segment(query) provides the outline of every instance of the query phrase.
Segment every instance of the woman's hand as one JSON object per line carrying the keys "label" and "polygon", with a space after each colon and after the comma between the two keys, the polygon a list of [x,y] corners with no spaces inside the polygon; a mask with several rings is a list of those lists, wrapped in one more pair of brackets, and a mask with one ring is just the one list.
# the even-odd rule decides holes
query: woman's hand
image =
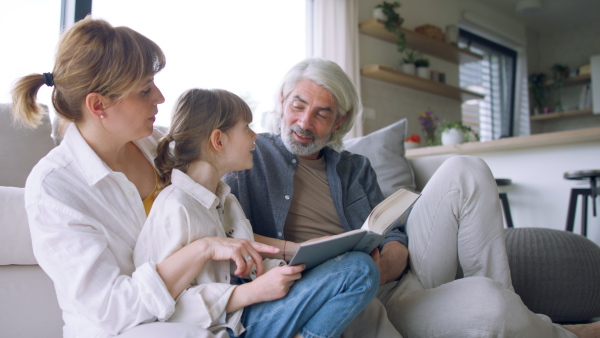
{"label": "woman's hand", "polygon": [[262,257],[259,253],[264,253],[275,254],[279,252],[278,248],[268,245],[243,239],[226,238],[216,237],[205,237],[198,241],[203,241],[207,248],[207,252],[212,260],[233,260],[236,264],[235,274],[243,277],[249,274],[253,265],[256,264],[257,276],[261,276],[264,272]]}
{"label": "woman's hand", "polygon": [[231,296],[227,305],[226,311],[229,313],[250,305],[257,303],[279,299],[285,297],[296,280],[301,279],[301,272],[305,269],[305,265],[300,265],[296,266],[283,266],[275,267],[253,281],[236,287]]}

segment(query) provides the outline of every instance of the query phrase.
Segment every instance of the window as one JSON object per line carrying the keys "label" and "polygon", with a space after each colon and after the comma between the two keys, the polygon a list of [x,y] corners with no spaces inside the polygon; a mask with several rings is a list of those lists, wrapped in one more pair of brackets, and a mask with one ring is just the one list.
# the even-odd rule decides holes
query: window
{"label": "window", "polygon": [[93,17],[105,19],[113,25],[131,27],[156,42],[165,51],[167,66],[156,76],[155,81],[165,97],[165,103],[159,106],[157,125],[168,125],[174,104],[180,94],[189,88],[220,88],[228,90],[245,99],[254,113],[253,129],[258,132],[264,130],[261,121],[265,112],[273,108],[275,90],[286,71],[306,56],[305,30],[305,0],[270,0],[248,1],[244,0],[212,1],[114,0],[95,0],[92,6]]}
{"label": "window", "polygon": [[488,40],[463,29],[460,29],[459,38],[459,43],[461,47],[469,46],[471,51],[483,55],[483,60],[460,65],[460,86],[484,94],[485,99],[474,102],[465,102],[462,107],[464,123],[473,127],[479,134],[482,142],[507,137],[514,136],[513,128],[515,115],[515,85],[517,62],[517,52],[499,44]]}
{"label": "window", "polygon": [[[51,72],[54,64],[54,54],[60,33],[61,21],[61,0],[30,0],[26,1],[18,0],[3,0],[0,11],[0,43],[2,47],[2,67],[0,67],[0,102],[7,103],[11,102],[11,90],[18,78],[33,73]],[[38,101],[51,107],[51,89],[42,85],[38,94]]]}

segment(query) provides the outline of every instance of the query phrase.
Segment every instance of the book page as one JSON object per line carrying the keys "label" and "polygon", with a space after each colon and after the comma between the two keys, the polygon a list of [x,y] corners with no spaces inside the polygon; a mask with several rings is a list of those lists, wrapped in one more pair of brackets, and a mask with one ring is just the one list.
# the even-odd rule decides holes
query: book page
{"label": "book page", "polygon": [[391,225],[395,224],[397,219],[405,213],[415,202],[420,196],[420,194],[404,189],[400,189],[391,195],[375,207],[372,211],[362,227],[362,229],[367,229],[378,233],[383,234],[389,229]]}

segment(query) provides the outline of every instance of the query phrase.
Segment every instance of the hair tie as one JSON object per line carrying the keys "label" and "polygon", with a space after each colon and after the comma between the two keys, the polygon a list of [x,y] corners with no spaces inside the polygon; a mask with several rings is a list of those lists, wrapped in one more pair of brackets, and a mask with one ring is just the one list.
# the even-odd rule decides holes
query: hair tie
{"label": "hair tie", "polygon": [[46,85],[50,87],[54,86],[53,76],[52,73],[43,73],[44,81],[45,85]]}
{"label": "hair tie", "polygon": [[172,142],[173,140],[169,134],[165,135],[165,140],[169,141],[167,142]]}

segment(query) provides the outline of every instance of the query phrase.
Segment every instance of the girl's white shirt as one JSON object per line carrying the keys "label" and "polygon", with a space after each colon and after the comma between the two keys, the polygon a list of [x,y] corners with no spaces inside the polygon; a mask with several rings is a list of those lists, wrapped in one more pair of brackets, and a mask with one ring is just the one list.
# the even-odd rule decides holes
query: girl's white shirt
{"label": "girl's white shirt", "polygon": [[[142,266],[149,261],[156,263],[160,262],[176,251],[195,240],[206,237],[230,237],[254,240],[252,229],[237,199],[230,192],[230,187],[220,180],[215,194],[179,170],[173,169],[171,183],[157,197],[146,222],[140,234],[134,253],[135,266]],[[231,285],[231,276],[236,267],[229,261],[217,261],[211,260],[206,263],[190,288],[184,290],[177,300],[175,311],[167,320],[173,322],[193,323],[209,330],[216,334],[223,333],[228,328],[232,329],[236,336],[245,331],[241,322],[242,309],[227,315],[225,308],[236,285]],[[283,264],[281,260],[271,260],[264,260],[265,270]],[[255,278],[254,269],[250,277]]]}
{"label": "girl's white shirt", "polygon": [[[82,137],[74,123],[68,129],[63,141],[34,167],[27,180],[25,192],[25,200],[35,257],[40,265],[53,281],[65,323],[63,337],[109,337],[142,323],[170,317],[175,310],[175,303],[157,272],[154,263],[148,262],[137,267],[133,263],[133,250],[146,218],[141,198],[134,184],[129,181],[124,174],[112,171],[96,154]],[[134,142],[152,165],[156,154],[157,140],[163,135],[156,129],[153,135]]]}

